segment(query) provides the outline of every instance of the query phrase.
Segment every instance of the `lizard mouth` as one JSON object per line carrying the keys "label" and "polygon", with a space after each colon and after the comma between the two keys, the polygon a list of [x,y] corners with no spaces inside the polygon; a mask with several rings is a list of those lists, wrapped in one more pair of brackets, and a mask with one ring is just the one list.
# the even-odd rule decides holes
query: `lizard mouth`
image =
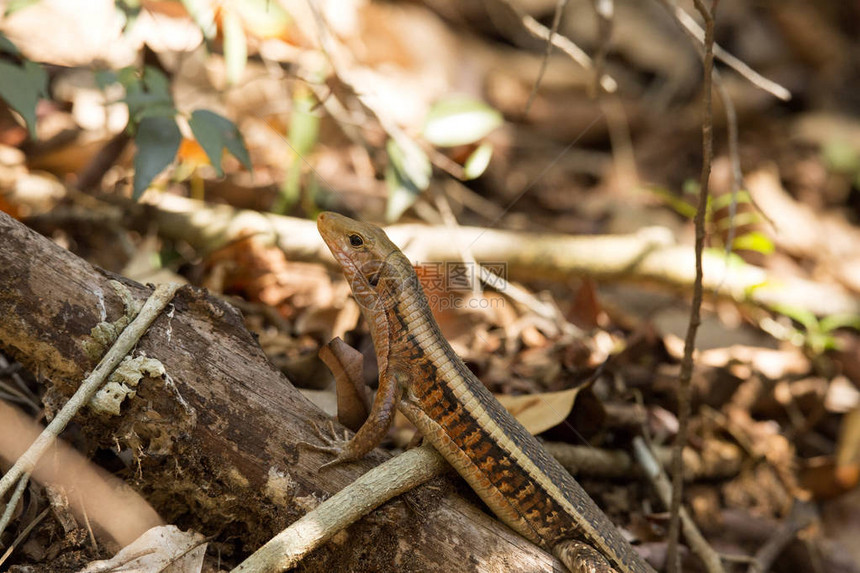
{"label": "lizard mouth", "polygon": [[317,221],[318,231],[331,250],[338,234],[338,228],[344,228],[343,224],[347,218],[332,212],[324,212],[319,214]]}
{"label": "lizard mouth", "polygon": [[379,280],[379,269],[376,268],[366,276],[364,265],[357,257],[351,256],[351,251],[346,238],[350,233],[354,226],[355,221],[345,216],[331,212],[323,212],[318,215],[317,222],[318,231],[334,257],[340,266],[343,273],[348,282],[359,305],[370,308],[379,308],[381,299],[375,289]]}

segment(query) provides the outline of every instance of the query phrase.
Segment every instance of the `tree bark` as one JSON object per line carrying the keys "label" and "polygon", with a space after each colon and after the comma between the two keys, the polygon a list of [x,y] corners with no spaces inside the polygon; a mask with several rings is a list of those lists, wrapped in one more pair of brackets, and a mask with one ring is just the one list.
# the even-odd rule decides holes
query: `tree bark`
{"label": "tree bark", "polygon": [[[325,456],[296,447],[297,442],[318,440],[310,425],[328,420],[267,359],[243,323],[239,311],[195,287],[182,287],[173,300],[173,312],[161,314],[140,341],[135,352],[163,362],[169,377],[142,379],[135,398],[125,399],[120,417],[85,410],[75,418],[85,436],[86,454],[117,449],[133,458],[126,481],[145,496],[168,522],[212,535],[222,558],[235,564],[285,526],[301,516],[320,499],[331,495],[388,455],[378,449],[363,461],[317,472]],[[119,280],[141,303],[153,289],[98,269],[0,212],[0,347],[43,380],[45,405],[49,419],[103,354],[89,333],[101,320],[113,321],[125,314],[122,300],[108,282]],[[395,501],[384,505],[307,558],[303,564],[306,571],[564,571],[560,564],[452,491],[460,486],[451,478],[435,482],[408,494],[411,504]]]}

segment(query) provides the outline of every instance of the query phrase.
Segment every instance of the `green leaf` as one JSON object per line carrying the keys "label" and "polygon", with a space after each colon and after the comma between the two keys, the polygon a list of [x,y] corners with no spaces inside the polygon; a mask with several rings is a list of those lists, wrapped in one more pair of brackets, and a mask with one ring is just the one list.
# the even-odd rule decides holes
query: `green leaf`
{"label": "green leaf", "polygon": [[[732,202],[733,198],[731,193],[725,193],[717,196],[711,196],[712,200],[711,208],[716,211],[729,206]],[[752,199],[748,191],[740,189],[736,195],[736,202],[738,205],[752,203]]]}
{"label": "green leaf", "polygon": [[242,78],[247,62],[247,40],[241,20],[235,12],[225,9],[222,13],[222,21],[223,45],[227,82],[231,85],[238,85]]}
{"label": "green leaf", "polygon": [[[703,252],[704,256],[712,257],[716,260],[724,261],[728,269],[742,269],[748,266],[745,260],[737,254],[733,252],[726,254],[725,250],[714,247],[704,247]],[[755,288],[765,286],[765,283],[761,283],[750,288]]]}
{"label": "green leaf", "polygon": [[144,93],[133,94],[123,100],[128,106],[131,123],[138,123],[143,119],[147,117],[172,117],[176,115],[177,111],[173,105],[171,100],[167,100]]}
{"label": "green leaf", "polygon": [[758,252],[767,255],[772,254],[775,250],[775,246],[772,240],[766,235],[759,231],[753,231],[739,236],[733,240],[732,251],[745,250]]}
{"label": "green leaf", "polygon": [[688,178],[682,184],[682,195],[691,195],[698,196],[700,188],[699,180]]}
{"label": "green leaf", "polygon": [[294,158],[293,162],[288,167],[283,181],[279,189],[279,192],[273,205],[271,211],[276,214],[284,214],[298,202],[301,196],[302,165],[299,158]]}
{"label": "green leaf", "polygon": [[0,52],[10,54],[19,57],[20,53],[17,47],[0,31]]}
{"label": "green leaf", "polygon": [[386,171],[385,177],[389,192],[389,198],[386,208],[386,220],[391,221],[398,219],[406,209],[410,207],[421,193],[429,186],[432,167],[425,153],[412,141],[407,138],[402,138],[399,142],[389,139],[387,143],[387,147],[390,163]]}
{"label": "green leaf", "polygon": [[293,105],[290,118],[290,124],[288,136],[288,142],[296,154],[303,156],[311,152],[318,141],[320,118],[313,111],[317,101],[308,89],[296,90],[293,99]]}
{"label": "green leaf", "polygon": [[36,138],[36,106],[39,99],[47,95],[47,87],[48,77],[44,70],[37,64],[26,59],[21,67],[6,61],[0,61],[0,96],[23,117],[32,138]]}
{"label": "green leaf", "polygon": [[4,15],[8,17],[10,15],[20,10],[28,7],[35,4],[41,0],[9,0],[6,6],[6,9]]}
{"label": "green leaf", "polygon": [[464,165],[464,175],[467,180],[476,179],[482,175],[490,163],[493,153],[493,145],[488,142],[484,142],[470,154]]}
{"label": "green leaf", "polygon": [[404,137],[397,141],[393,139],[388,140],[386,147],[391,163],[401,177],[411,185],[420,191],[425,190],[429,186],[432,169],[429,159],[421,148],[410,139]]}
{"label": "green leaf", "polygon": [[114,70],[99,70],[95,72],[94,76],[96,83],[100,90],[104,90],[112,84],[119,82],[119,76]]}
{"label": "green leaf", "polygon": [[503,123],[503,118],[501,113],[481,101],[460,96],[443,99],[433,105],[428,114],[423,132],[425,139],[432,144],[443,147],[448,147],[473,143],[483,138]]}
{"label": "green leaf", "polygon": [[132,91],[120,100],[128,105],[130,109],[134,109],[139,111],[148,106],[158,103],[163,103],[166,101],[162,96],[144,91]]}
{"label": "green leaf", "polygon": [[170,83],[167,77],[158,69],[152,66],[145,66],[143,73],[143,81],[146,87],[147,92],[154,95],[168,100],[172,99],[170,91]]}
{"label": "green leaf", "polygon": [[839,140],[831,140],[824,145],[821,151],[823,157],[830,170],[841,173],[853,173],[860,170],[860,154],[856,148],[847,142]]}
{"label": "green leaf", "polygon": [[127,33],[135,24],[141,12],[141,0],[117,0],[115,5],[120,17],[124,20],[122,28],[124,33]]}
{"label": "green leaf", "polygon": [[191,115],[189,122],[193,135],[206,153],[209,159],[219,176],[223,175],[221,164],[221,159],[224,147],[234,155],[248,170],[252,170],[251,160],[242,136],[235,124],[227,118],[208,110],[195,110]]}
{"label": "green leaf", "polygon": [[647,189],[680,215],[692,219],[696,213],[696,208],[674,194],[667,189],[656,186],[650,186]]}
{"label": "green leaf", "polygon": [[137,68],[133,66],[127,66],[116,71],[117,79],[125,88],[128,93],[139,93],[144,91],[141,76],[139,73]]}
{"label": "green leaf", "polygon": [[161,71],[148,65],[143,71],[142,78],[135,70],[127,68],[119,71],[118,77],[120,82],[126,87],[126,97],[121,100],[125,102],[129,109],[129,114],[133,122],[138,122],[147,117],[173,117],[176,113],[170,91],[169,80]]}
{"label": "green leaf", "polygon": [[211,40],[215,37],[217,30],[215,22],[215,13],[213,9],[213,3],[209,0],[182,0],[182,3],[195,23],[201,30],[206,40]]}
{"label": "green leaf", "polygon": [[306,161],[305,157],[310,154],[318,140],[320,119],[313,111],[317,101],[308,88],[299,87],[294,93],[287,141],[291,149],[286,176],[280,188],[279,195],[272,208],[273,212],[281,214],[285,213],[300,199],[303,167]]}
{"label": "green leaf", "polygon": [[144,107],[134,118],[135,122],[139,123],[139,122],[148,117],[162,117],[173,118],[178,113],[175,107],[174,107],[169,103],[158,103]]}
{"label": "green leaf", "polygon": [[756,224],[761,222],[761,216],[756,212],[748,211],[746,212],[738,213],[732,218],[728,217],[728,214],[716,218],[714,222],[717,230],[726,230],[732,227],[736,229],[748,225]]}
{"label": "green leaf", "polygon": [[132,199],[136,201],[149,186],[153,179],[165,169],[174,159],[179,148],[182,138],[180,131],[174,119],[165,117],[147,117],[140,121],[135,138],[135,142],[137,149],[134,159],[134,166],[135,170]]}
{"label": "green leaf", "polygon": [[402,179],[397,171],[393,166],[389,165],[385,171],[385,179],[388,190],[388,200],[386,206],[385,219],[390,222],[396,221],[417,199],[421,191],[416,189],[407,182]]}
{"label": "green leaf", "polygon": [[791,305],[775,304],[772,308],[777,312],[784,315],[798,323],[808,332],[820,332],[818,320],[814,313],[806,309]]}
{"label": "green leaf", "polygon": [[853,329],[860,332],[860,315],[852,314],[835,314],[823,317],[820,321],[819,326],[823,332],[828,333],[840,328]]}

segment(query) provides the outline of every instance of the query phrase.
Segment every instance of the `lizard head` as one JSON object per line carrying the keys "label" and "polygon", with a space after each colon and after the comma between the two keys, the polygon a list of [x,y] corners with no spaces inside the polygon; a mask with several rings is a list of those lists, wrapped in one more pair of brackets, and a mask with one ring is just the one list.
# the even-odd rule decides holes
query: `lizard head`
{"label": "lizard head", "polygon": [[417,286],[417,278],[410,262],[380,228],[371,224],[351,219],[338,213],[324,212],[318,216],[317,224],[319,232],[342,269],[360,306],[367,310],[382,310],[396,304],[399,295],[412,286]]}

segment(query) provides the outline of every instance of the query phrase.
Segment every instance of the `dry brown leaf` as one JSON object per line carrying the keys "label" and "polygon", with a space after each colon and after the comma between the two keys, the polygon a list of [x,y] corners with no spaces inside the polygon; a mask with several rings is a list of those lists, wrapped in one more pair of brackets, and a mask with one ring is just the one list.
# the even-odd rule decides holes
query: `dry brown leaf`
{"label": "dry brown leaf", "polygon": [[509,412],[533,434],[539,434],[564,422],[570,414],[572,410],[577,397],[582,387],[562,391],[520,396],[500,395],[495,396]]}
{"label": "dry brown leaf", "polygon": [[580,288],[577,291],[575,299],[567,316],[569,320],[581,328],[588,330],[595,328],[600,325],[600,319],[601,315],[605,314],[599,301],[594,281],[586,277],[582,281]]}
{"label": "dry brown leaf", "polygon": [[110,560],[92,562],[78,573],[96,573],[121,570],[126,573],[147,573],[155,571],[162,573],[198,573],[202,570],[207,544],[203,535],[192,531],[184,532],[172,525],[154,527],[147,531],[132,543],[125,547]]}
{"label": "dry brown leaf", "polygon": [[335,338],[320,348],[319,354],[320,358],[330,370],[336,382],[336,387],[338,419],[343,425],[356,432],[366,421],[371,408],[371,399],[363,378],[363,355],[339,338]]}
{"label": "dry brown leaf", "polygon": [[328,273],[319,265],[288,261],[283,252],[266,239],[258,235],[250,235],[233,242],[212,254],[206,261],[206,275],[202,282],[210,290],[232,294],[239,294],[252,302],[259,302],[277,308],[284,318],[294,318],[299,309],[329,305],[332,299],[332,286]]}

